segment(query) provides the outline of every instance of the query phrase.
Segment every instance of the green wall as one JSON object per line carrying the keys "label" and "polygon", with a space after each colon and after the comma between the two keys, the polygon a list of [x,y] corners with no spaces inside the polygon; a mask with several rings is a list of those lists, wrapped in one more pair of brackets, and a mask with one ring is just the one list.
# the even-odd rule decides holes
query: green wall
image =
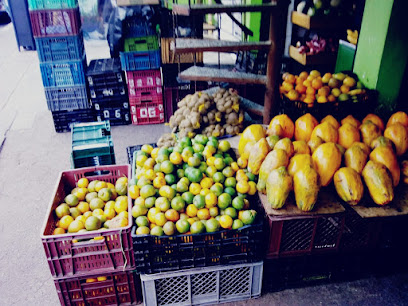
{"label": "green wall", "polygon": [[[254,35],[248,37],[248,41],[259,41],[260,37],[260,33],[261,13],[259,12],[254,12],[252,13],[246,13],[245,20],[245,25],[252,31]],[[249,0],[248,2],[247,0],[247,4],[262,4],[262,0]]]}

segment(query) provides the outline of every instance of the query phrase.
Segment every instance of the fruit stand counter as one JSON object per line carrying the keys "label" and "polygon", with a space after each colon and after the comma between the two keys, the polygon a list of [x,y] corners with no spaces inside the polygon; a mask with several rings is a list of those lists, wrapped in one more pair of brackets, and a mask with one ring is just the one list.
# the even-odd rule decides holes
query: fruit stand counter
{"label": "fruit stand counter", "polygon": [[363,218],[386,217],[399,216],[403,216],[408,215],[408,188],[405,188],[405,186],[401,186],[395,190],[395,197],[394,201],[387,205],[382,207],[374,204],[368,199],[359,205],[353,206],[351,207]]}

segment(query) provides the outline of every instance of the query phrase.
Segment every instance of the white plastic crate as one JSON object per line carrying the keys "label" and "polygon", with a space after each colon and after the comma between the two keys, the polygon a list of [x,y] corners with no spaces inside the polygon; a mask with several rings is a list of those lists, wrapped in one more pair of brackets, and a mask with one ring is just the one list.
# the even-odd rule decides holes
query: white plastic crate
{"label": "white plastic crate", "polygon": [[195,305],[212,304],[245,300],[252,298],[256,298],[261,295],[263,267],[263,262],[223,266],[218,266],[189,269],[179,271],[153,274],[142,274],[141,276],[144,305],[148,306],[155,305]]}

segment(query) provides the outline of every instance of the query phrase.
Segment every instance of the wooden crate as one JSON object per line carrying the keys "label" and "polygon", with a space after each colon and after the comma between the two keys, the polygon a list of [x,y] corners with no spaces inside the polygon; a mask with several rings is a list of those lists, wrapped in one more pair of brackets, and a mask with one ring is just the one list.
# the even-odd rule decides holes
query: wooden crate
{"label": "wooden crate", "polygon": [[292,23],[306,29],[312,29],[333,30],[346,28],[349,23],[345,22],[344,18],[342,18],[331,16],[309,16],[305,14],[294,11],[292,13]]}
{"label": "wooden crate", "polygon": [[298,62],[303,65],[313,65],[330,64],[335,62],[337,54],[335,53],[321,53],[313,55],[301,54],[296,47],[290,45],[289,52],[290,57]]}
{"label": "wooden crate", "polygon": [[[173,38],[162,38],[161,41],[161,52],[162,64],[185,63],[194,63],[194,53],[192,53],[174,54],[174,47],[175,47]],[[202,63],[203,61],[203,52],[196,52],[196,57],[195,62],[198,63]]]}

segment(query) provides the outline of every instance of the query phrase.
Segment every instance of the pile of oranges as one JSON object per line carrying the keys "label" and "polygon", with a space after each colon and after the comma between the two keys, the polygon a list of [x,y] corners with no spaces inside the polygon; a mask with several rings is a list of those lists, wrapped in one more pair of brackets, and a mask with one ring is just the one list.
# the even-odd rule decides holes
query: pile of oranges
{"label": "pile of oranges", "polygon": [[298,76],[288,73],[284,73],[282,77],[283,82],[280,87],[280,93],[292,101],[300,101],[305,103],[312,107],[316,103],[323,103],[341,101],[349,100],[350,96],[364,93],[362,84],[352,76],[349,76],[343,73],[335,73],[337,74],[325,73],[322,77],[320,72],[316,70],[313,70],[309,72],[303,71]]}

